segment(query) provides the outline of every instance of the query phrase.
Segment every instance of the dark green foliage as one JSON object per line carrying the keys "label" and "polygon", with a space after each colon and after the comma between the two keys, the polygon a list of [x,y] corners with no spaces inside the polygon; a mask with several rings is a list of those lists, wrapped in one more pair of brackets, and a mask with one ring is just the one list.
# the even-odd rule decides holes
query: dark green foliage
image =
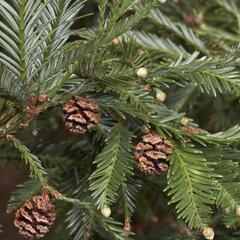
{"label": "dark green foliage", "polygon": [[[209,206],[214,203],[214,198],[212,193],[216,191],[213,180],[212,171],[207,165],[207,160],[203,158],[203,154],[190,146],[189,146],[184,149],[176,149],[171,157],[170,164],[171,162],[171,168],[168,174],[168,186],[166,189],[171,197],[170,203],[176,204],[176,208],[179,218],[183,218],[188,224],[191,228],[195,227],[200,228],[210,223],[211,208]],[[191,210],[189,213],[189,208]]]}
{"label": "dark green foliage", "polygon": [[92,196],[96,201],[96,205],[101,209],[105,206],[109,206],[115,201],[118,189],[125,185],[126,179],[127,176],[131,176],[133,167],[132,168],[133,157],[132,153],[133,147],[131,143],[132,133],[127,130],[120,124],[116,124],[106,142],[106,147],[102,151],[96,158],[95,162],[97,165],[96,169],[89,178],[91,183],[89,188],[92,192]]}
{"label": "dark green foliage", "polygon": [[[239,108],[240,86],[240,50],[238,44],[240,39],[239,0],[198,0],[169,0],[165,3],[156,0],[102,0],[96,1],[72,0],[0,0],[0,114],[1,158],[6,163],[22,167],[21,160],[29,167],[30,179],[24,182],[10,198],[8,210],[13,211],[20,207],[25,200],[37,193],[43,186],[47,186],[56,198],[54,202],[58,210],[58,224],[55,231],[43,239],[72,239],[76,240],[101,239],[201,239],[201,230],[205,227],[213,227],[218,238],[237,239],[235,229],[240,228],[240,220],[235,214],[240,205],[240,176],[239,167],[240,115]],[[172,142],[174,146],[173,153],[169,156],[170,168],[167,175],[147,176],[138,171],[134,158],[134,147],[149,127]],[[83,95],[97,102],[101,112],[101,120],[96,128],[84,135],[71,135],[65,130],[61,118],[61,107],[71,96]],[[170,205],[167,209],[171,219],[169,223],[160,222],[164,217],[158,217],[168,201]],[[188,127],[198,127],[197,133],[186,131],[180,121],[186,115],[189,119]],[[100,211],[106,207],[111,208],[112,216],[104,217]],[[145,78],[137,75],[138,68],[144,68],[149,72]],[[167,101],[162,101],[156,96],[161,90],[167,94]],[[132,231],[138,236],[126,231],[126,220],[132,223]],[[38,99],[45,94],[49,97],[43,101]],[[111,42],[117,38],[117,45]],[[224,223],[228,230],[223,230]]]}

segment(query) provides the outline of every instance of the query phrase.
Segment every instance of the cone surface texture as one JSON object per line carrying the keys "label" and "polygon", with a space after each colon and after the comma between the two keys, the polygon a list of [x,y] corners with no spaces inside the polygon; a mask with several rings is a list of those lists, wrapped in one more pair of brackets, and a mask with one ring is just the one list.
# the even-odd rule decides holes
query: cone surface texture
{"label": "cone surface texture", "polygon": [[42,190],[42,194],[35,196],[30,199],[26,200],[24,204],[21,208],[16,211],[14,224],[19,230],[19,234],[23,237],[29,239],[40,238],[44,236],[50,229],[54,223],[56,218],[55,209],[54,205],[51,202],[50,197],[48,191]]}
{"label": "cone surface texture", "polygon": [[82,96],[75,96],[66,103],[63,108],[63,121],[65,122],[65,126],[69,129],[70,132],[75,133],[83,134],[85,133],[99,123],[100,119],[100,112],[98,106],[96,102],[90,99],[86,98]]}
{"label": "cone surface texture", "polygon": [[135,158],[138,162],[138,166],[141,171],[152,175],[157,174],[168,171],[169,167],[169,162],[168,164],[167,156],[171,154],[173,150],[173,146],[171,142],[167,140],[155,132],[150,132],[142,137],[142,140],[138,143],[136,147]]}

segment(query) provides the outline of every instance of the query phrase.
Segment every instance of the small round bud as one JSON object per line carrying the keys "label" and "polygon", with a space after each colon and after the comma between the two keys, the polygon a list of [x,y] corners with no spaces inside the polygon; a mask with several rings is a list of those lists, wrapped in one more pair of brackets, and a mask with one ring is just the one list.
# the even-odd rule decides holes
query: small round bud
{"label": "small round bud", "polygon": [[115,46],[119,45],[120,43],[119,39],[115,38],[112,40],[112,45]]}
{"label": "small round bud", "polygon": [[111,209],[110,208],[106,206],[107,207],[102,208],[101,210],[101,214],[105,217],[109,217],[111,214]]}
{"label": "small round bud", "polygon": [[225,208],[224,211],[226,214],[230,213],[230,208]]}
{"label": "small round bud", "polygon": [[6,137],[8,142],[12,142],[14,140],[14,136],[10,134],[7,134]]}
{"label": "small round bud", "polygon": [[144,90],[147,91],[151,91],[151,85],[150,84],[146,84],[145,86],[144,84]]}
{"label": "small round bud", "polygon": [[162,92],[164,91],[159,90],[156,95],[156,99],[160,101],[160,102],[164,102],[165,101],[167,97],[166,93]]}
{"label": "small round bud", "polygon": [[36,128],[32,130],[32,134],[33,136],[37,136],[38,134],[38,130]]}
{"label": "small round bud", "polygon": [[38,100],[40,103],[44,103],[44,102],[49,100],[49,98],[47,94],[42,94],[38,96]]}
{"label": "small round bud", "polygon": [[226,229],[230,229],[232,227],[228,224],[226,224],[224,225]]}
{"label": "small round bud", "polygon": [[191,27],[198,27],[202,24],[203,20],[203,15],[200,14],[196,16],[192,15],[188,15],[184,16],[184,18],[185,24]]}
{"label": "small round bud", "polygon": [[187,126],[189,123],[189,118],[185,117],[184,116],[181,120],[181,124],[185,126]]}
{"label": "small round bud", "polygon": [[214,236],[215,234],[213,229],[209,227],[207,227],[203,229],[202,234],[205,239],[209,240],[213,240],[214,238]]}
{"label": "small round bud", "polygon": [[139,49],[138,51],[138,55],[143,56],[145,54],[145,50],[143,49]]}
{"label": "small round bud", "polygon": [[29,125],[29,121],[24,122],[20,123],[20,128],[27,128]]}
{"label": "small round bud", "polygon": [[129,219],[130,218],[126,218],[124,224],[124,229],[126,232],[130,232],[131,230],[131,225]]}
{"label": "small round bud", "polygon": [[137,71],[137,76],[141,78],[146,78],[148,74],[148,70],[145,68],[139,68]]}
{"label": "small round bud", "polygon": [[159,2],[163,4],[167,2],[167,0],[159,0]]}
{"label": "small round bud", "polygon": [[129,219],[130,218],[126,218],[124,223],[124,227],[123,230],[124,230],[122,234],[123,236],[128,237],[131,231],[131,225]]}
{"label": "small round bud", "polygon": [[236,209],[236,216],[239,217],[240,217],[240,206],[237,206]]}
{"label": "small round bud", "polygon": [[146,125],[143,125],[143,132],[145,133],[149,133],[150,132],[150,128]]}

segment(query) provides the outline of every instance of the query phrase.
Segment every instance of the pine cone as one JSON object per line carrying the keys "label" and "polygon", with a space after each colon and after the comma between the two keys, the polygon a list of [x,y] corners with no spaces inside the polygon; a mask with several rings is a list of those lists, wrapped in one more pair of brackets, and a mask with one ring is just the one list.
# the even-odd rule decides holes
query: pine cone
{"label": "pine cone", "polygon": [[165,139],[157,133],[155,132],[150,132],[142,137],[142,141],[139,142],[136,147],[135,158],[138,162],[138,166],[140,170],[148,174],[159,174],[159,173],[168,171],[169,167],[169,164],[166,157],[172,153],[173,146],[171,142]]}
{"label": "pine cone", "polygon": [[15,217],[14,225],[19,229],[19,234],[23,237],[29,239],[34,239],[35,237],[40,238],[44,236],[50,229],[54,223],[56,217],[54,205],[51,203],[50,198],[49,191],[43,187],[41,195],[34,196],[33,198],[26,200],[23,206],[16,212]]}
{"label": "pine cone", "polygon": [[97,103],[94,101],[86,98],[82,96],[76,96],[71,99],[64,105],[63,112],[63,122],[64,120],[66,126],[69,130],[70,132],[83,134],[96,125],[100,120],[100,112]]}

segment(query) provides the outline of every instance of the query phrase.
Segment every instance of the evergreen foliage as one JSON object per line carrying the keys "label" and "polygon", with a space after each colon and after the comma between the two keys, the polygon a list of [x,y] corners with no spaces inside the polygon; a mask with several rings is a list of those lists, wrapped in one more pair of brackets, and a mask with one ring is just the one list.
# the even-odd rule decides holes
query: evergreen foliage
{"label": "evergreen foliage", "polygon": [[[235,211],[240,207],[240,173],[239,169],[240,151],[240,114],[239,110],[240,90],[240,36],[240,3],[236,0],[202,0],[197,1],[185,0],[150,1],[138,0],[100,0],[96,1],[76,0],[0,0],[0,113],[1,161],[17,166],[23,160],[29,168],[29,180],[22,183],[9,199],[8,212],[17,210],[26,199],[34,195],[43,187],[48,187],[55,199],[60,225],[43,239],[117,239],[144,239],[134,234],[138,216],[158,215],[159,206],[168,202],[177,219],[178,229],[176,234],[170,230],[162,235],[164,239],[201,239],[201,230],[208,226],[216,230],[216,235],[234,239],[233,230],[240,227],[240,220]],[[135,145],[147,130],[154,130],[173,143],[173,152],[168,159],[170,166],[168,173],[160,176],[148,176],[140,172],[134,159]],[[67,100],[76,95],[83,95],[97,102],[101,113],[101,121],[95,129],[84,135],[73,135],[65,131],[61,118],[61,107]],[[184,115],[189,118],[188,128],[195,128],[196,132],[187,131],[181,122]],[[162,101],[156,97],[161,90],[167,93],[167,101]],[[145,68],[149,72],[145,78],[136,73],[139,68]],[[105,208],[111,208],[112,215],[108,218],[100,213]],[[89,2],[98,10],[90,14],[93,10],[88,7]],[[132,224],[132,229],[126,230],[126,221]],[[223,224],[228,227],[228,233],[224,233]],[[156,239],[150,234],[147,239]],[[117,44],[112,43],[117,39]]]}

